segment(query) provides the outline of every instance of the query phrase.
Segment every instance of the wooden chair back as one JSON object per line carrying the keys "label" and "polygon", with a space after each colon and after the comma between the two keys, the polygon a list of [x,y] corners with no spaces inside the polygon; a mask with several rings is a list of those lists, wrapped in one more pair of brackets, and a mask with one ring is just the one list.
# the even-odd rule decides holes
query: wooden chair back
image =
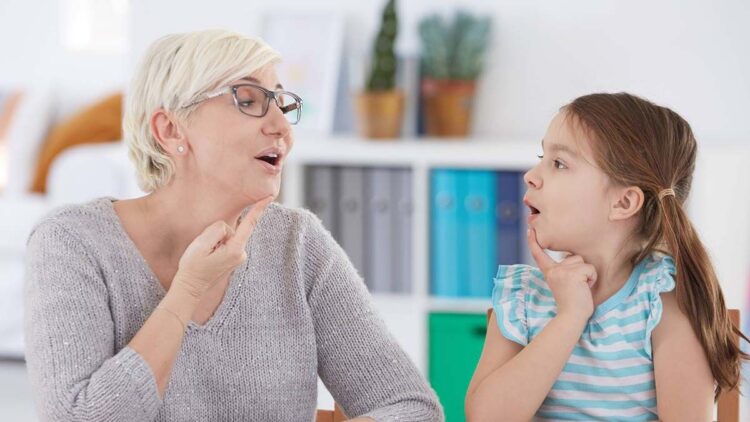
{"label": "wooden chair back", "polygon": [[[739,384],[736,389],[729,391],[723,392],[718,398],[717,404],[718,410],[717,414],[718,422],[740,422],[740,399]],[[730,309],[728,311],[730,319],[735,326],[739,328],[740,326],[740,313],[738,309]],[[737,344],[739,344],[739,336],[735,335],[733,341]]]}
{"label": "wooden chair back", "polygon": [[348,419],[347,418],[343,411],[338,405],[339,404],[334,404],[334,410],[317,410],[315,422],[342,422]]}

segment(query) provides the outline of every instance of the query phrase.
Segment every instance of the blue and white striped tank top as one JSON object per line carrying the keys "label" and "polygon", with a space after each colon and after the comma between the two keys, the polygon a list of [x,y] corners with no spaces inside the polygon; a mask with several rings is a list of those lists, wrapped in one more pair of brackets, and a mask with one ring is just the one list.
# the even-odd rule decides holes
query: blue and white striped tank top
{"label": "blue and white striped tank top", "polygon": [[[653,254],[637,264],[626,283],[619,291],[596,308],[564,368],[536,415],[536,420],[592,420],[643,421],[658,420],[651,341],[651,333],[660,320],[662,312],[660,293],[673,290],[675,269],[672,257],[660,254]],[[526,265],[500,266],[495,282],[492,301],[499,328],[503,336],[524,346],[533,340],[556,314],[556,305],[551,291],[539,269]]]}

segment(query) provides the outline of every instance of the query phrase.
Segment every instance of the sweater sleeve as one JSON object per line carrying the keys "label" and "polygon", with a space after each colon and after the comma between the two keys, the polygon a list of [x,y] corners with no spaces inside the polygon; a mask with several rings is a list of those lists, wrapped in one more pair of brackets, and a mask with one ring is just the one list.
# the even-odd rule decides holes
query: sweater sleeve
{"label": "sweater sleeve", "polygon": [[101,272],[81,241],[61,223],[53,220],[40,223],[31,234],[27,244],[24,294],[26,354],[28,372],[40,418],[44,421],[149,421],[154,419],[161,403],[157,391],[156,381],[146,362],[133,349],[126,347],[119,351],[115,351],[114,332],[115,328],[108,305],[108,294]]}
{"label": "sweater sleeve", "polygon": [[444,417],[437,397],[407,355],[398,345],[373,307],[369,295],[362,280],[344,252],[314,215],[305,213],[306,232],[304,240],[304,277],[313,283],[308,299],[313,316],[317,343],[319,376],[348,417],[363,416],[379,421],[442,421]]}

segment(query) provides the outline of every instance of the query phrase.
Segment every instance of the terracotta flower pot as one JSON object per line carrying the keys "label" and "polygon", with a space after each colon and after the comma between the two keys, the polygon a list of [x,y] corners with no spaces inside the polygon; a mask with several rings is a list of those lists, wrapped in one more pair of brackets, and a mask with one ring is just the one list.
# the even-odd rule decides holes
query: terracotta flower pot
{"label": "terracotta flower pot", "polygon": [[428,136],[445,137],[465,137],[469,135],[476,86],[475,81],[423,79],[422,84],[422,97],[426,132]]}
{"label": "terracotta flower pot", "polygon": [[360,132],[362,136],[375,139],[393,139],[399,137],[402,125],[404,105],[404,94],[399,90],[393,90],[389,91],[384,91],[362,92],[356,95],[356,105]]}

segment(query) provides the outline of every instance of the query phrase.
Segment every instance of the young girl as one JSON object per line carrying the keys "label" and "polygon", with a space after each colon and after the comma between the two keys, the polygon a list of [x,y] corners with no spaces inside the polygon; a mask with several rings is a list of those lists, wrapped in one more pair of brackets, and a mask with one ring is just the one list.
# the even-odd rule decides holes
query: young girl
{"label": "young girl", "polygon": [[[553,119],[543,140],[541,162],[524,175],[528,190],[523,202],[531,209],[528,238],[530,250],[539,268],[524,265],[500,266],[495,283],[492,313],[484,348],[466,397],[466,417],[472,421],[577,420],[624,420],[711,421],[715,396],[738,385],[741,360],[748,358],[732,339],[739,332],[729,320],[719,283],[706,251],[683,208],[691,186],[697,146],[689,124],[674,112],[629,94],[590,94],[572,101]],[[559,264],[545,254],[543,248],[570,253]]]}

